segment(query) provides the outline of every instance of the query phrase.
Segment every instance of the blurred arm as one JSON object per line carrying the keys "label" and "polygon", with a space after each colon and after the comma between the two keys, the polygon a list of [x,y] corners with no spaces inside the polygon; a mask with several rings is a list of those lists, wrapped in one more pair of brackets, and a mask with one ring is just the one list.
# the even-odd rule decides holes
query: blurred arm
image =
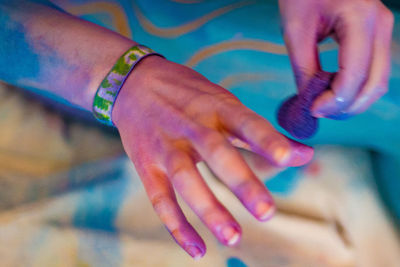
{"label": "blurred arm", "polygon": [[22,87],[40,90],[42,94],[49,95],[62,98],[87,110],[91,110],[92,101],[98,86],[116,61],[129,47],[134,46],[135,42],[109,30],[73,16],[44,1],[27,1],[23,0],[9,1],[0,0],[0,79],[8,83]]}

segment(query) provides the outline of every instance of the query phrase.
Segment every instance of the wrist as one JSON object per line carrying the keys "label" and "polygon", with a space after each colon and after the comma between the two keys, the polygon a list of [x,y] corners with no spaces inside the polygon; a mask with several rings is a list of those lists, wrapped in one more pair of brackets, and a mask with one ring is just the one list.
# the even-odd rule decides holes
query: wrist
{"label": "wrist", "polygon": [[111,126],[115,126],[115,125],[112,119],[112,114],[114,107],[114,105],[122,87],[133,70],[146,58],[153,55],[164,57],[151,49],[143,45],[134,45],[125,51],[116,61],[111,69],[107,73],[97,89],[93,99],[92,110],[96,119],[104,124]]}
{"label": "wrist", "polygon": [[90,63],[95,63],[90,65],[90,79],[86,88],[85,93],[80,101],[82,102],[81,106],[90,111],[92,110],[93,106],[93,102],[97,91],[100,85],[104,79],[113,67],[118,59],[122,55],[131,47],[138,44],[134,42],[129,40],[124,40],[124,42],[121,42],[116,45],[110,46],[106,51],[102,51],[101,55],[95,55],[99,57],[97,60],[94,60]]}
{"label": "wrist", "polygon": [[[141,92],[147,91],[151,84],[155,82],[158,71],[167,60],[159,55],[151,55],[142,59],[131,72],[122,86],[118,96],[115,101],[112,113],[112,120],[117,128],[124,124],[125,121],[133,121],[132,115],[140,113],[138,110],[140,106],[133,104],[140,102]],[[133,112],[134,109],[137,112]]]}

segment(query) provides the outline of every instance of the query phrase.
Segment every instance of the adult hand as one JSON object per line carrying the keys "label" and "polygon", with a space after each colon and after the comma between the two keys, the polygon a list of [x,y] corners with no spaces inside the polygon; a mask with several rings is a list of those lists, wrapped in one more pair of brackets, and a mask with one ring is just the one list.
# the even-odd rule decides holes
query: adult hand
{"label": "adult hand", "polygon": [[279,166],[297,166],[305,164],[312,158],[313,149],[289,139],[279,133],[264,119],[247,108],[232,94],[223,88],[211,82],[196,72],[184,66],[173,63],[157,56],[150,56],[139,63],[126,81],[116,101],[113,113],[113,120],[119,131],[125,150],[135,166],[156,212],[177,243],[193,257],[201,257],[205,252],[205,243],[186,219],[176,200],[174,189],[179,192],[183,199],[217,238],[221,242],[226,245],[233,245],[239,241],[241,233],[240,225],[212,193],[199,173],[195,164],[203,160],[219,178],[238,198],[249,211],[260,221],[269,219],[275,209],[271,195],[254,174],[230,141],[239,140],[255,152],[265,157],[271,164]]}
{"label": "adult hand", "polygon": [[313,105],[312,110],[315,117],[324,117],[336,119],[343,119],[365,111],[369,106],[387,92],[390,69],[390,50],[392,31],[394,20],[393,13],[378,0],[279,0],[284,32],[284,36],[299,90],[304,87],[308,80],[321,68],[318,55],[317,43],[330,35],[339,43],[339,70],[333,81],[331,90],[327,91],[317,98]]}

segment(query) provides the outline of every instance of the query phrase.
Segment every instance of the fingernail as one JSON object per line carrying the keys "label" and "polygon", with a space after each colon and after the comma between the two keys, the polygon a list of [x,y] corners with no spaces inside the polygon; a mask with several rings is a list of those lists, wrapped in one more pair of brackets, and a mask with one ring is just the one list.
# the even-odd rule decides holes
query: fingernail
{"label": "fingernail", "polygon": [[351,118],[351,114],[349,114],[345,111],[341,111],[339,112],[325,117],[327,118],[337,120],[345,120],[349,118],[350,116]]}
{"label": "fingernail", "polygon": [[344,113],[343,111],[347,109],[348,103],[343,97],[336,97],[333,101],[329,101],[324,103],[323,105],[321,104],[312,107],[311,112],[313,117],[318,118],[324,118],[339,119],[335,117],[339,117]]}
{"label": "fingernail", "polygon": [[239,240],[240,238],[240,234],[237,228],[233,226],[227,226],[222,229],[222,235],[224,240],[225,240],[227,245],[232,246],[236,244]]}
{"label": "fingernail", "polygon": [[292,156],[291,163],[290,167],[296,167],[301,166],[307,163],[311,160],[312,160],[314,154],[314,150],[311,147],[305,146],[301,147],[298,147],[294,149],[293,158]]}
{"label": "fingernail", "polygon": [[313,111],[312,114],[313,117],[318,118],[324,118],[324,116],[321,112],[317,111]]}
{"label": "fingernail", "polygon": [[274,160],[279,163],[281,164],[285,164],[290,158],[290,148],[287,146],[280,144],[277,143],[272,145],[273,155],[272,155]]}
{"label": "fingernail", "polygon": [[338,105],[342,105],[345,101],[343,97],[336,97],[335,99],[338,104]]}
{"label": "fingernail", "polygon": [[336,104],[331,104],[331,102],[323,102],[325,103],[320,103],[316,105],[314,104],[311,108],[311,113],[313,117],[318,118],[326,118],[326,115],[331,113],[332,111],[336,109]]}
{"label": "fingernail", "polygon": [[324,118],[324,114],[325,112],[324,107],[319,105],[317,106],[314,105],[311,109],[311,115],[316,118]]}
{"label": "fingernail", "polygon": [[202,256],[202,252],[197,246],[193,245],[189,245],[186,249],[187,252],[196,260],[200,259]]}
{"label": "fingernail", "polygon": [[268,220],[274,215],[275,211],[276,210],[275,205],[272,204],[264,201],[257,203],[255,211],[259,220],[264,221]]}

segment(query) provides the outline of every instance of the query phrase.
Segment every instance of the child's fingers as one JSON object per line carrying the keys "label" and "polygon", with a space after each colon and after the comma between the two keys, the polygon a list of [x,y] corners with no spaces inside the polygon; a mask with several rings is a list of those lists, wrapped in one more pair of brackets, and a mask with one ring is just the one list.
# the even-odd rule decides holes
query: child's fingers
{"label": "child's fingers", "polygon": [[249,144],[252,151],[261,155],[270,161],[273,165],[285,167],[288,166],[298,166],[303,165],[310,161],[313,155],[313,149],[310,147],[289,139],[280,133],[265,119],[259,115],[242,105],[237,106],[239,107],[227,106],[220,110],[221,118],[222,121],[232,134]]}
{"label": "child's fingers", "polygon": [[187,220],[177,202],[175,194],[173,189],[165,174],[156,167],[152,167],[150,164],[146,166],[137,168],[149,198],[153,206],[155,211],[167,229],[178,244],[190,255],[194,258],[199,258],[203,256],[207,250],[203,240]]}
{"label": "child's fingers", "polygon": [[166,164],[168,171],[168,175],[176,190],[178,191],[185,201],[200,218],[203,222],[220,241],[222,243],[226,245],[234,245],[239,241],[241,233],[240,226],[229,212],[216,198],[203,179],[197,169],[193,161],[186,152],[180,150],[176,150],[168,153]]}
{"label": "child's fingers", "polygon": [[[315,101],[312,110],[315,117],[325,117],[335,119],[347,118],[349,116],[345,112],[354,102],[368,76],[373,52],[373,48],[375,21],[375,10],[369,10],[369,6],[365,7],[361,6],[357,9],[349,6],[337,20],[334,28],[339,44],[339,70],[333,81],[331,86],[332,90],[327,91],[320,95]],[[367,16],[364,10],[370,11]]]}
{"label": "child's fingers", "polygon": [[350,107],[347,112],[352,115],[355,115],[363,112],[368,109],[371,105],[387,92],[391,64],[390,53],[391,40],[394,20],[393,14],[385,7],[383,7],[381,12],[378,18],[379,24],[376,26],[377,30],[375,34],[374,43],[373,56],[368,78],[358,95],[354,103]]}
{"label": "child's fingers", "polygon": [[266,188],[254,174],[249,167],[240,154],[226,139],[221,133],[211,130],[204,130],[196,135],[193,141],[194,147],[212,170],[219,178],[238,198],[249,211],[259,220],[266,220],[271,217],[274,211],[274,203],[272,197]]}

